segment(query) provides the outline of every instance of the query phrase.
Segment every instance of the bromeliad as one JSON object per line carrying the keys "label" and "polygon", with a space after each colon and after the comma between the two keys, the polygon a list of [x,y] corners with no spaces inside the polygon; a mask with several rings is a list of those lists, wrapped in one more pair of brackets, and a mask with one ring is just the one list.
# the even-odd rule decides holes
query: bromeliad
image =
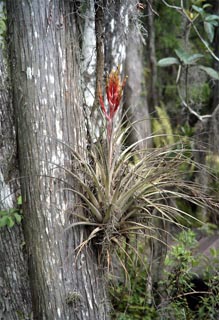
{"label": "bromeliad", "polygon": [[107,121],[107,131],[108,153],[108,160],[109,168],[111,167],[112,161],[112,147],[113,141],[112,137],[113,127],[113,120],[116,113],[119,107],[121,100],[123,92],[123,88],[124,88],[126,81],[126,77],[122,82],[120,79],[120,66],[119,66],[115,69],[117,70],[112,70],[107,78],[106,85],[106,92],[108,104],[108,109],[105,107],[102,94],[100,88],[99,89],[99,99],[103,114],[104,114]]}
{"label": "bromeliad", "polygon": [[123,90],[124,87],[126,82],[126,77],[122,82],[120,79],[120,74],[119,76],[120,70],[120,66],[119,66],[115,69],[117,70],[112,70],[107,78],[106,87],[106,93],[109,106],[107,111],[103,99],[101,91],[99,88],[99,99],[102,110],[107,120],[107,121],[111,122],[113,119],[117,110],[118,110],[122,96]]}

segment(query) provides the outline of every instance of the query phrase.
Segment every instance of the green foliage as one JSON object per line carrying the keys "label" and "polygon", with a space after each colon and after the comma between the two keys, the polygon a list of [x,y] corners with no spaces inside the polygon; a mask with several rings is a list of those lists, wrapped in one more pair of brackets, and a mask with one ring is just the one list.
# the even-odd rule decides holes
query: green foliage
{"label": "green foliage", "polygon": [[[21,209],[17,208],[10,208],[6,210],[1,210],[0,213],[0,228],[7,226],[7,227],[12,228],[15,224],[16,223],[20,224],[22,219],[22,217],[21,213],[22,213]],[[19,207],[22,203],[22,199],[20,195],[17,200],[17,204]]]}
{"label": "green foliage", "polygon": [[171,145],[175,142],[172,128],[169,116],[168,115],[163,104],[159,107],[155,107],[157,115],[157,118],[153,119],[152,120],[152,128],[154,135],[153,140],[156,147],[161,147],[167,145]]}
{"label": "green foliage", "polygon": [[[195,233],[191,231],[183,231],[178,237],[177,242],[170,250],[165,260],[165,271],[164,280],[159,284],[162,286],[164,294],[163,297],[163,307],[159,309],[160,318],[165,319],[177,319],[181,320],[185,319],[189,319],[193,320],[198,319],[216,319],[218,315],[217,309],[218,303],[218,293],[219,275],[218,271],[219,263],[219,251],[214,249],[211,250],[211,256],[209,260],[206,256],[194,254],[198,244],[195,237]],[[207,290],[203,291],[200,293],[194,288],[193,279],[198,278],[194,270],[201,265],[203,271],[202,274]],[[191,310],[188,305],[187,297],[192,294],[196,297],[200,297],[195,310]]]}
{"label": "green foliage", "polygon": [[0,12],[0,45],[2,46],[4,45],[4,41],[6,30],[6,17],[5,13],[3,9],[1,9]]}
{"label": "green foliage", "polygon": [[[191,251],[193,249],[197,246],[197,242],[195,238],[195,233],[191,230],[188,231],[184,231],[179,234],[178,239],[178,244],[174,245],[171,249],[168,255],[166,256],[165,263],[166,266],[174,266],[174,270],[179,269],[186,273],[194,266],[193,263],[197,260],[192,256]],[[169,276],[174,276],[175,278],[175,275],[171,275]]]}
{"label": "green foliage", "polygon": [[179,49],[175,49],[175,52],[178,58],[172,57],[164,58],[158,61],[157,65],[160,67],[166,67],[174,64],[193,65],[201,58],[203,57],[203,55],[199,53],[194,54],[190,54],[180,48]]}
{"label": "green foliage", "polygon": [[22,205],[22,196],[20,196],[22,195],[18,196],[17,200],[17,204],[20,205]]}
{"label": "green foliage", "polygon": [[[130,280],[129,285],[123,283],[113,284],[110,289],[110,293],[113,307],[112,319],[136,320],[141,319],[150,320],[173,319],[182,320],[186,319],[193,320],[217,319],[218,313],[217,309],[218,305],[219,286],[219,249],[211,249],[211,254],[210,258],[200,254],[194,254],[197,250],[198,244],[195,233],[190,230],[181,232],[167,254],[165,261],[163,279],[159,284],[162,301],[159,305],[149,303],[147,292],[147,286],[148,270],[144,262],[140,259],[131,259],[126,265]],[[198,291],[194,286],[193,279],[197,279],[198,276],[195,271],[201,265],[203,271],[202,276],[207,289]],[[193,310],[190,309],[187,299],[190,295],[198,298],[197,307]]]}
{"label": "green foliage", "polygon": [[[180,46],[181,20],[181,18],[177,11],[167,7],[160,1],[155,1],[154,7],[159,16],[154,16],[155,30],[155,35],[156,55],[157,59],[161,65],[169,64],[170,61],[171,63],[174,61],[177,63],[170,68],[171,72],[167,72],[165,68],[158,68],[158,80],[157,87],[159,91],[159,96],[162,102],[163,101],[167,107],[168,105],[168,112],[170,108],[173,114],[177,105],[178,97],[175,81],[172,72],[175,73],[178,61],[177,57],[174,57],[173,54],[174,50]],[[169,59],[165,60],[165,57],[170,57],[172,62]]]}
{"label": "green foliage", "polygon": [[180,48],[179,49],[175,49],[175,52],[177,56],[178,57],[180,62],[185,65],[191,65],[196,63],[199,59],[203,57],[203,55],[199,53],[193,54],[189,54],[189,53],[185,51]]}
{"label": "green foliage", "polygon": [[[185,148],[182,153],[185,157],[189,159],[192,155],[191,154],[191,143],[190,138],[192,134],[192,129],[187,125],[182,126],[180,129],[176,128],[175,127],[176,133],[174,131],[168,114],[167,113],[163,104],[159,107],[155,107],[157,114],[157,118],[152,119],[152,129],[154,134],[153,139],[154,144],[156,148],[159,148],[167,145],[171,146],[175,145],[174,148],[178,149],[178,145],[184,144]],[[191,163],[185,162],[181,165],[182,172],[187,172],[187,179],[191,180],[191,177],[194,171],[194,163],[190,162]],[[182,212],[183,211],[187,211],[184,205]],[[190,219],[187,216],[186,219]]]}
{"label": "green foliage", "polygon": [[209,42],[212,43],[214,38],[215,30],[215,28],[219,26],[219,16],[214,14],[211,14],[207,13],[205,9],[210,6],[208,5],[200,6],[192,5],[192,9],[196,12],[197,12],[199,16],[200,16],[204,26],[204,29],[205,31]]}
{"label": "green foliage", "polygon": [[164,58],[158,61],[157,65],[160,67],[165,67],[170,66],[174,64],[179,64],[179,60],[177,58],[173,57],[167,57],[169,58]]}
{"label": "green foliage", "polygon": [[130,253],[131,259],[127,260],[126,266],[129,278],[129,282],[123,283],[111,283],[110,290],[110,295],[113,308],[112,319],[119,320],[146,320],[157,319],[156,317],[157,313],[154,306],[148,303],[147,286],[148,271],[145,257],[145,253],[139,251],[143,251],[146,252],[139,240],[137,250],[139,254]]}
{"label": "green foliage", "polygon": [[163,96],[163,100],[162,100],[164,104],[168,114],[170,118],[176,118],[180,111],[179,107],[180,101],[177,90],[177,87],[175,81],[174,83],[168,82],[163,88],[164,95]]}
{"label": "green foliage", "polygon": [[219,73],[215,70],[213,68],[207,67],[200,65],[199,68],[207,73],[207,75],[211,78],[215,80],[219,80]]}
{"label": "green foliage", "polygon": [[196,102],[199,105],[203,105],[201,106],[206,107],[211,95],[211,89],[209,83],[205,83],[197,85],[193,85],[190,89],[190,98],[191,100]]}
{"label": "green foliage", "polygon": [[174,10],[173,10],[162,4],[162,2],[158,1],[157,1],[155,5],[156,5],[155,9],[158,13],[159,11],[159,15],[160,16],[155,19],[156,41],[157,45],[156,48],[156,52],[158,59],[161,59],[163,55],[163,51],[165,50],[166,54],[171,53],[174,49],[178,48],[180,42],[178,37],[180,33],[181,22],[181,18],[179,14]]}
{"label": "green foliage", "polygon": [[[170,57],[164,58],[158,61],[157,65],[160,67],[167,67],[173,65],[180,65],[189,66],[196,65],[196,62],[201,58],[205,56],[199,53],[194,54],[190,54],[187,52],[181,49],[176,49],[175,52],[178,58],[172,57]],[[197,67],[204,71],[209,77],[215,80],[219,80],[219,75],[217,71],[212,68],[200,65],[197,65]],[[179,75],[179,76],[176,77],[179,78],[180,74],[178,71]],[[178,83],[178,78],[177,81]]]}
{"label": "green foliage", "polygon": [[[184,19],[184,23],[177,11],[172,8],[162,8],[161,4],[156,7],[157,11],[162,16],[163,12],[169,11],[169,16],[167,20],[163,19],[156,19],[156,29],[157,35],[156,52],[158,59],[158,66],[163,68],[158,69],[161,92],[161,98],[168,108],[168,112],[172,118],[175,114],[176,106],[184,104],[184,102],[197,112],[204,113],[208,110],[204,110],[210,99],[210,94],[206,95],[206,100],[200,101],[200,97],[197,93],[194,100],[193,92],[206,85],[205,73],[210,79],[219,81],[219,72],[212,67],[212,57],[218,58],[214,54],[212,49],[209,43],[213,43],[215,31],[219,23],[219,16],[211,12],[211,5],[205,1],[195,1],[191,0],[184,3],[184,7],[182,8],[182,12]],[[174,47],[174,42],[170,43],[166,46],[162,45],[160,49],[160,39],[167,36],[166,32],[178,39]],[[182,26],[185,25],[185,37],[182,33]],[[174,85],[174,78],[170,76],[173,72],[175,75],[176,82]],[[171,17],[175,22],[175,26],[172,26]],[[204,72],[200,77],[199,69]],[[169,68],[169,72],[165,72],[165,67]],[[181,22],[176,23],[175,19],[179,19]],[[196,72],[197,74],[197,80],[194,81]],[[199,63],[202,57],[203,62]],[[172,88],[171,95],[169,88]],[[176,56],[172,55],[174,51]],[[179,17],[175,18],[178,13]],[[172,5],[176,5],[173,1]],[[181,5],[179,2],[177,5]],[[187,25],[185,22],[187,19]]]}

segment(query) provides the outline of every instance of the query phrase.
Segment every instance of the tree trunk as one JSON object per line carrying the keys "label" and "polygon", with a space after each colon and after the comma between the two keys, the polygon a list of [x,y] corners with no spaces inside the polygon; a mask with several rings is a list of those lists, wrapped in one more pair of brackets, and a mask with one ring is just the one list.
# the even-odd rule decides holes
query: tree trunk
{"label": "tree trunk", "polygon": [[[131,144],[142,139],[149,138],[151,135],[151,128],[149,112],[147,101],[146,92],[146,87],[144,79],[144,65],[143,58],[144,50],[143,35],[140,28],[140,18],[136,7],[133,8],[136,10],[135,15],[131,16],[129,20],[129,27],[128,40],[126,46],[126,53],[125,74],[127,75],[127,79],[125,88],[124,111],[131,123],[134,123],[128,138],[128,144]],[[150,147],[152,143],[151,139],[147,139],[149,140],[144,140],[141,144],[142,147]]]}
{"label": "tree trunk", "polygon": [[129,18],[133,13],[132,0],[123,1],[125,0],[119,1],[105,0],[105,4],[108,2],[108,7],[106,4],[105,12],[105,44],[104,48],[105,58],[105,71],[109,72],[118,65],[122,66],[121,67],[121,71],[124,72],[124,64],[126,56],[127,35],[129,32],[129,26],[128,22]]}
{"label": "tree trunk", "polygon": [[148,19],[147,17],[148,25],[148,35],[147,44],[148,56],[150,72],[149,82],[148,89],[148,103],[150,112],[154,112],[155,108],[158,104],[157,75],[157,63],[155,45],[155,34],[154,17],[154,13],[152,8],[155,4],[153,0],[151,0],[149,4],[148,2],[147,9]]}
{"label": "tree trunk", "polygon": [[[24,319],[31,319],[31,297],[29,285],[25,250],[24,239],[21,225],[16,225],[10,229],[6,227],[0,228],[0,319],[9,320],[21,318]],[[12,107],[6,79],[8,76],[1,49],[0,51],[0,84],[1,88],[0,95],[0,135],[1,139],[0,148],[0,210],[7,210],[16,206],[16,197],[18,196],[20,186],[18,176],[17,153],[14,120]]]}
{"label": "tree trunk", "polygon": [[72,229],[65,231],[70,222],[72,213],[76,211],[76,199],[68,192],[62,189],[73,183],[66,174],[64,169],[72,170],[71,152],[65,144],[80,151],[86,147],[86,131],[83,114],[79,64],[79,53],[80,55],[78,28],[76,17],[79,9],[78,2],[59,0],[50,1],[8,0],[7,4],[8,20],[8,29],[10,40],[11,68],[14,110],[16,118],[16,126],[18,137],[18,150],[20,169],[24,217],[24,232],[29,264],[30,283],[32,294],[34,319],[42,320],[51,319],[95,319],[108,319],[108,305],[102,269],[98,269],[96,257],[92,249],[82,252],[77,258],[75,249],[83,239],[84,230]]}
{"label": "tree trunk", "polygon": [[113,68],[114,69],[120,64],[122,73],[124,73],[124,67],[126,55],[126,51],[127,35],[129,31],[128,16],[133,14],[131,10],[129,10],[131,1],[118,1],[120,2],[101,0],[88,0],[85,16],[85,24],[83,36],[83,54],[82,58],[83,66],[83,79],[85,103],[86,107],[86,112],[90,117],[89,125],[90,133],[94,141],[98,138],[100,134],[99,129],[103,120],[101,113],[99,111],[99,90],[105,91],[105,84],[107,76]]}

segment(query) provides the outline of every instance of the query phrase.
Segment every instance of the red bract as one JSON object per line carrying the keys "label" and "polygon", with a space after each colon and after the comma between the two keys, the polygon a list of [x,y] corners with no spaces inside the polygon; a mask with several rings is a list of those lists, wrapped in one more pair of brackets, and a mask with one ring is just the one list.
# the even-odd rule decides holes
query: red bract
{"label": "red bract", "polygon": [[125,86],[126,79],[124,79],[121,83],[119,72],[120,74],[120,70],[119,65],[116,70],[112,70],[109,75],[107,79],[106,86],[106,90],[107,98],[109,106],[108,111],[107,110],[104,104],[103,99],[101,92],[99,92],[99,99],[102,110],[107,120],[110,121],[112,120],[115,114],[119,107],[122,96],[124,86]]}
{"label": "red bract", "polygon": [[104,105],[103,98],[101,92],[99,92],[99,99],[102,110],[105,116],[108,121],[110,120],[109,116]]}

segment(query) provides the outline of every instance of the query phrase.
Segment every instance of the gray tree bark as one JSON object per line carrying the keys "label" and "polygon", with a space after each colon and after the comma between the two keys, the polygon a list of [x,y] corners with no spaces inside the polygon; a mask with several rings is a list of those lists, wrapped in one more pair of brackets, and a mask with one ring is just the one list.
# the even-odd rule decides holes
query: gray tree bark
{"label": "gray tree bark", "polygon": [[144,54],[144,34],[142,34],[140,18],[138,11],[135,5],[134,7],[135,2],[131,1],[133,9],[133,15],[129,17],[129,32],[127,36],[126,50],[125,71],[127,78],[124,95],[124,111],[131,123],[133,123],[131,131],[128,138],[128,144],[131,144],[142,139],[148,138],[149,139],[143,141],[139,146],[144,147],[151,147],[152,141],[149,137],[151,136],[151,125],[148,104],[147,102],[146,87],[144,76],[144,64],[143,60]]}
{"label": "gray tree bark", "polygon": [[33,306],[33,318],[41,320],[52,319],[80,319],[99,320],[108,319],[108,303],[102,269],[98,268],[96,256],[92,249],[88,249],[80,254],[77,259],[75,249],[83,239],[83,230],[73,229],[65,231],[72,219],[72,213],[76,210],[75,205],[76,200],[69,192],[62,190],[72,182],[66,174],[64,168],[72,170],[71,152],[62,142],[79,151],[86,147],[86,131],[82,106],[80,75],[79,65],[80,55],[78,27],[76,18],[79,8],[76,1],[68,1],[60,0],[50,1],[8,0],[7,4],[8,20],[8,29],[10,40],[10,59],[14,108],[18,138],[18,150],[20,170],[24,217],[24,233],[29,265],[30,283]]}
{"label": "gray tree bark", "polygon": [[148,18],[147,17],[148,25],[148,35],[147,44],[148,56],[150,71],[149,83],[148,88],[148,103],[150,112],[154,112],[155,108],[158,104],[158,100],[157,79],[157,63],[155,45],[155,33],[154,18],[154,14],[155,14],[152,10],[155,5],[155,1],[151,0],[149,5],[149,2],[147,6],[147,10]]}
{"label": "gray tree bark", "polygon": [[143,52],[143,45],[141,41],[140,35],[136,33],[134,26],[130,29],[129,36],[129,40],[127,44],[126,57],[125,72],[127,76],[127,80],[125,89],[124,110],[128,117],[131,123],[133,123],[130,134],[128,138],[128,144],[131,144],[142,139],[149,138],[143,141],[138,146],[145,147],[151,147],[153,141],[150,139],[151,133],[151,127],[149,111],[147,102],[146,91],[146,87],[144,79]]}
{"label": "gray tree bark", "polygon": [[[0,319],[9,320],[14,320],[20,317],[23,319],[31,319],[32,308],[27,266],[23,233],[21,225],[16,225],[10,229],[6,227],[0,229]],[[16,199],[20,191],[20,185],[18,175],[17,150],[14,119],[7,78],[8,76],[5,62],[3,57],[2,50],[0,50],[0,137],[0,210],[5,210],[16,207]]]}

